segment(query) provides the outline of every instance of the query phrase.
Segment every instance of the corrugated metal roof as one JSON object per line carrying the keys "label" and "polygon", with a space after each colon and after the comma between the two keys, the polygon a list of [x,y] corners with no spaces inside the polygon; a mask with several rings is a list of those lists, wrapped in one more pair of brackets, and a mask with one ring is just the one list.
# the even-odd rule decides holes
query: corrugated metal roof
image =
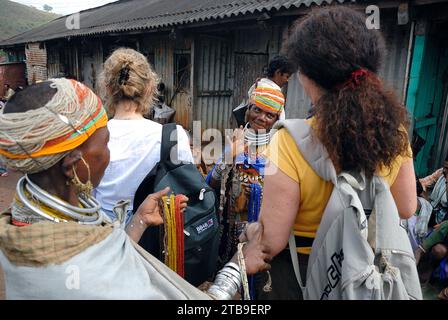
{"label": "corrugated metal roof", "polygon": [[338,2],[342,3],[350,0],[181,0],[122,0],[110,4],[80,12],[80,29],[70,31],[66,26],[67,16],[56,19],[43,26],[34,29],[1,42],[0,46],[4,46],[41,41],[73,36],[83,36],[114,32],[133,31],[166,27],[185,24],[192,24],[214,19],[221,19],[254,14],[259,12],[293,8],[297,8],[301,6],[319,5],[326,3]]}

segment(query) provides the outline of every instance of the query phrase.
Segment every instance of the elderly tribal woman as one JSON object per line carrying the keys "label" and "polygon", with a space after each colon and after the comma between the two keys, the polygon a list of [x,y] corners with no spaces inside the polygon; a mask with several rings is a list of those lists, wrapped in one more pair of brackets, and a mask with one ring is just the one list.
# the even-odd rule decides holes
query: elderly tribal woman
{"label": "elderly tribal woman", "polygon": [[[25,173],[24,177],[18,182],[17,191],[10,210],[0,215],[0,262],[5,273],[7,299],[184,299],[231,298],[239,287],[244,276],[244,266],[249,274],[267,267],[259,240],[261,230],[255,226],[247,236],[249,240],[254,236],[258,241],[249,241],[240,252],[239,261],[245,256],[261,262],[257,264],[235,263],[236,258],[219,272],[214,283],[206,294],[190,285],[160,262],[136,245],[146,227],[163,223],[158,202],[161,197],[170,192],[168,188],[155,194],[150,195],[137,210],[126,230],[122,228],[126,211],[126,202],[119,203],[114,209],[120,219],[110,224],[97,200],[91,196],[91,190],[98,185],[109,162],[107,116],[98,97],[89,89],[76,81],[64,79],[53,79],[32,86],[16,94],[6,105],[4,114],[0,116],[0,156],[7,166]],[[187,198],[180,207],[185,209]]]}
{"label": "elderly tribal woman", "polygon": [[[257,88],[253,91],[250,101],[251,103],[246,114],[246,124],[243,130],[237,131],[236,138],[227,153],[218,162],[209,174],[207,180],[212,187],[220,192],[220,218],[221,228],[220,263],[224,264],[230,259],[236,250],[238,235],[244,228],[245,223],[258,220],[263,193],[263,185],[265,160],[263,153],[270,141],[270,130],[279,117],[284,108],[285,99],[280,87],[271,81],[260,81]],[[233,160],[231,164],[226,163],[229,157]]]}

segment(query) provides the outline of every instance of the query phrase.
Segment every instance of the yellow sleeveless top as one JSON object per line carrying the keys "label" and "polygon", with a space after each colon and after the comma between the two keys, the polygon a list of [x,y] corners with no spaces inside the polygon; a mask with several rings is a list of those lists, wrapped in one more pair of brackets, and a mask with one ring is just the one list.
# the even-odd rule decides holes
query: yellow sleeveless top
{"label": "yellow sleeveless top", "polygon": [[[300,203],[293,228],[295,235],[310,238],[314,238],[317,232],[324,211],[333,189],[333,184],[322,179],[317,175],[305,159],[299,150],[293,138],[286,129],[280,129],[273,137],[266,152],[269,159],[284,173],[295,181],[300,184]],[[402,164],[410,159],[398,156],[394,162],[391,169],[387,168],[379,170],[379,175],[383,177],[390,186],[394,183]],[[312,247],[300,248],[297,251],[304,254],[310,254]],[[307,121],[312,127],[314,122],[312,119]],[[409,145],[409,154],[412,154],[411,150]]]}

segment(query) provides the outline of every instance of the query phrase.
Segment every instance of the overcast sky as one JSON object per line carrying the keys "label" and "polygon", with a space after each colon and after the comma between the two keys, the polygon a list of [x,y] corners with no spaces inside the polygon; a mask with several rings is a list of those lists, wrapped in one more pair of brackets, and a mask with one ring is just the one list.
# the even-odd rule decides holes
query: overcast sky
{"label": "overcast sky", "polygon": [[60,0],[12,0],[12,1],[20,3],[27,5],[30,5],[42,10],[44,3],[54,8],[52,12],[65,15],[81,11],[87,9],[103,5],[114,1],[116,0],[78,0],[70,1],[64,0],[66,1]]}

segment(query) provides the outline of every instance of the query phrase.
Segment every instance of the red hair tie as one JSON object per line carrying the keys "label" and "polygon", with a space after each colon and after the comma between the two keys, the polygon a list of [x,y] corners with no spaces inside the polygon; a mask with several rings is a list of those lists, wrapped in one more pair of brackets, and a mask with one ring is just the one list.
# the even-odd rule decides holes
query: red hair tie
{"label": "red hair tie", "polygon": [[346,81],[344,83],[340,84],[335,87],[336,89],[340,90],[346,87],[350,87],[354,91],[360,84],[362,80],[368,77],[374,77],[377,81],[379,84],[379,81],[375,74],[366,69],[359,69],[357,70],[356,70],[351,73],[351,77]]}

